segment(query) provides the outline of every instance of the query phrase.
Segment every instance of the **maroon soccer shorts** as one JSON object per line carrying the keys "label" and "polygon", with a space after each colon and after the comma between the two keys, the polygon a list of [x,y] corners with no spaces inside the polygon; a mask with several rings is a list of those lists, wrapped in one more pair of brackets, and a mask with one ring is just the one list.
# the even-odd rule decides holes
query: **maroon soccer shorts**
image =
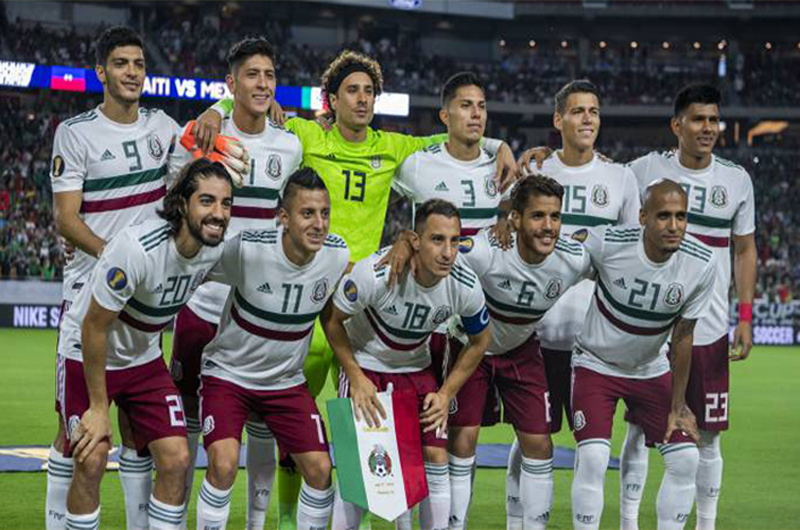
{"label": "maroon soccer shorts", "polygon": [[[577,366],[573,371],[572,392],[573,432],[577,442],[598,438],[611,440],[613,420],[618,400],[623,399],[628,409],[629,421],[641,426],[645,433],[646,444],[651,447],[658,443],[662,443],[666,430],[671,404],[672,374],[667,373],[655,378],[643,379],[610,376]],[[690,437],[677,430],[670,438],[669,443],[693,442]]]}
{"label": "maroon soccer shorts", "polygon": [[450,425],[461,427],[481,425],[488,396],[492,395],[493,388],[497,388],[503,403],[505,420],[513,425],[516,430],[530,434],[546,434],[550,432],[550,412],[548,400],[548,390],[543,361],[537,338],[533,335],[527,342],[502,355],[486,355],[459,392],[451,411]]}
{"label": "maroon soccer shorts", "polygon": [[729,337],[725,335],[712,344],[693,347],[691,370],[686,393],[687,404],[696,416],[697,424],[700,429],[711,431],[721,431],[729,429]]}
{"label": "maroon soccer shorts", "polygon": [[[130,421],[136,448],[140,455],[150,454],[147,447],[151,442],[164,438],[175,436],[186,437],[186,428],[183,407],[180,395],[171,378],[162,358],[158,358],[143,365],[119,370],[106,370],[106,382],[108,399],[126,412]],[[84,376],[83,362],[65,358],[65,367],[63,405],[62,415],[66,424],[67,442],[64,455],[71,455],[70,441],[73,429],[79,422],[83,414],[89,407],[89,396]]]}
{"label": "maroon soccer shorts", "polygon": [[328,446],[324,423],[315,403],[305,383],[282,390],[251,390],[229,381],[209,376],[203,376],[200,390],[204,445],[207,450],[215,441],[231,438],[241,442],[242,431],[249,414],[253,412],[264,421],[275,437],[282,454],[298,454],[315,451],[328,452]]}
{"label": "maroon soccer shorts", "polygon": [[[434,371],[430,367],[420,371],[400,373],[389,373],[372,371],[362,368],[363,373],[376,387],[378,392],[385,392],[391,382],[395,391],[409,390],[416,393],[419,407],[419,414],[423,412],[423,402],[427,394],[437,392],[439,388]],[[439,429],[423,432],[424,426],[420,424],[421,441],[423,446],[447,448],[447,432],[437,432]],[[340,369],[339,380],[339,397],[350,397],[350,383],[344,371]]]}
{"label": "maroon soccer shorts", "polygon": [[61,399],[63,392],[64,361],[58,352],[60,332],[60,327],[66,313],[71,306],[72,302],[66,300],[62,300],[57,329],[56,356],[56,388],[54,404],[55,406],[55,411],[60,414],[62,409],[61,404]]}
{"label": "maroon soccer shorts", "polygon": [[170,372],[182,396],[197,396],[200,385],[201,356],[206,345],[215,337],[217,329],[216,325],[204,320],[195,314],[188,306],[184,306],[177,315],[175,321]]}
{"label": "maroon soccer shorts", "polygon": [[561,430],[564,414],[566,416],[569,427],[572,430],[572,415],[570,406],[571,384],[571,363],[572,351],[552,350],[541,348],[549,393],[551,433],[556,433]]}

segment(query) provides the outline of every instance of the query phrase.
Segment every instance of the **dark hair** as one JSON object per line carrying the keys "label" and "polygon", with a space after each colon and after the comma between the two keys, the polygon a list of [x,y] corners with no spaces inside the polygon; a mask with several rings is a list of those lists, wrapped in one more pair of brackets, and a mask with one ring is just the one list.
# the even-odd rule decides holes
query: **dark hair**
{"label": "dark hair", "polygon": [[157,211],[158,215],[170,224],[170,233],[175,236],[180,230],[190,198],[198,188],[198,179],[215,177],[225,180],[233,187],[232,179],[223,165],[218,162],[212,162],[205,158],[199,158],[184,166],[176,180],[166,193],[163,202],[163,209]]}
{"label": "dark hair", "polygon": [[485,93],[484,85],[478,76],[478,75],[472,72],[465,71],[457,73],[449,78],[444,84],[441,91],[441,99],[442,107],[447,107],[455,96],[459,88],[465,86],[477,86],[481,91]]}
{"label": "dark hair", "polygon": [[669,193],[677,193],[688,201],[688,196],[686,190],[678,183],[672,180],[663,178],[652,182],[642,191],[642,209],[646,210],[647,204],[652,201],[654,197],[665,195]]}
{"label": "dark hair", "polygon": [[227,55],[226,60],[230,73],[239,67],[243,62],[255,55],[263,55],[269,58],[274,63],[276,58],[275,49],[273,45],[266,39],[262,37],[248,37],[234,44],[230,49]]}
{"label": "dark hair", "polygon": [[563,200],[564,190],[563,186],[549,176],[541,175],[530,175],[517,182],[511,193],[512,209],[522,214],[527,206],[530,197],[535,196],[556,197],[561,201]]}
{"label": "dark hair", "polygon": [[372,80],[375,97],[382,93],[383,87],[383,78],[381,68],[378,62],[364,54],[350,50],[343,50],[330,64],[321,76],[322,98],[325,106],[330,107],[330,96],[336,94],[343,80],[352,73],[360,71],[366,73]]}
{"label": "dark hair", "polygon": [[300,189],[309,190],[323,190],[327,192],[327,187],[324,181],[315,170],[309,167],[304,167],[297,170],[288,178],[282,194],[280,207],[288,211],[288,205]]}
{"label": "dark hair", "polygon": [[144,51],[144,46],[141,37],[133,30],[124,26],[113,26],[103,32],[98,39],[96,43],[96,64],[101,65],[105,65],[108,59],[108,57],[115,48],[125,46],[136,46],[140,48]]}
{"label": "dark hair", "polygon": [[721,94],[718,88],[709,84],[690,84],[681,89],[676,96],[674,103],[674,117],[678,117],[683,112],[692,104],[696,103],[703,104],[714,104],[719,105],[721,101]]}
{"label": "dark hair", "polygon": [[442,215],[448,218],[456,218],[460,221],[460,216],[458,208],[450,202],[440,199],[430,199],[417,208],[414,217],[414,231],[420,235],[427,221],[430,216],[435,214]]}
{"label": "dark hair", "polygon": [[600,99],[599,91],[596,85],[591,82],[587,79],[580,79],[578,80],[573,80],[562,87],[555,95],[555,111],[559,114],[563,115],[566,109],[566,104],[570,95],[578,93],[589,93],[595,95],[599,103]]}

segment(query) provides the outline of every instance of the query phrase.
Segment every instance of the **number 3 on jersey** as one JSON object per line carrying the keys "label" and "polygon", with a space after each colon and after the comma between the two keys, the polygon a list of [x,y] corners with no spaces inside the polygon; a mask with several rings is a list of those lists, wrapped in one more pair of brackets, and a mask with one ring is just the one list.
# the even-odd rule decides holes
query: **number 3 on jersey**
{"label": "number 3 on jersey", "polygon": [[342,170],[342,173],[345,178],[345,184],[344,199],[354,201],[363,202],[365,195],[366,173],[358,171]]}

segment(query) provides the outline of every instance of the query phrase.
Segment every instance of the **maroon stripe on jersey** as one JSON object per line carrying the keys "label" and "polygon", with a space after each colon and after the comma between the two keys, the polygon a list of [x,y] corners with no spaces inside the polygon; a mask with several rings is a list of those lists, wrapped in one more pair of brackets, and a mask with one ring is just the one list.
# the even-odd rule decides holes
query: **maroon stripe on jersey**
{"label": "maroon stripe on jersey", "polygon": [[669,331],[673,327],[674,320],[669,323],[668,325],[656,328],[650,328],[633,325],[620,320],[613,315],[603,303],[598,293],[598,290],[595,290],[595,296],[599,310],[615,327],[630,334],[648,336],[655,336]]}
{"label": "maroon stripe on jersey", "polygon": [[231,305],[231,315],[238,325],[243,329],[254,335],[268,339],[288,342],[300,340],[309,335],[313,329],[313,325],[304,330],[294,332],[273,330],[261,327],[246,320],[240,314],[235,305]]}
{"label": "maroon stripe on jersey", "polygon": [[541,318],[533,318],[517,317],[507,316],[502,314],[495,311],[487,304],[487,308],[489,315],[494,319],[506,323],[516,325],[525,325],[537,322]]}
{"label": "maroon stripe on jersey", "polygon": [[470,237],[475,235],[482,229],[478,228],[468,228],[462,227],[460,236],[465,237]]}
{"label": "maroon stripe on jersey", "polygon": [[383,332],[380,328],[378,324],[370,314],[369,311],[363,311],[372,327],[378,336],[386,345],[395,350],[402,351],[411,351],[417,348],[426,342],[429,338],[430,334],[426,335],[422,340],[409,344],[405,344],[396,342]]}
{"label": "maroon stripe on jersey", "polygon": [[151,333],[159,332],[165,328],[169,322],[169,320],[161,324],[152,324],[141,321],[133,317],[128,313],[124,311],[121,311],[118,316],[119,320],[140,331]]}
{"label": "maroon stripe on jersey", "polygon": [[233,217],[257,219],[274,219],[277,214],[277,208],[266,208],[245,206],[233,205],[231,208],[231,216]]}
{"label": "maroon stripe on jersey", "polygon": [[110,199],[88,201],[84,200],[81,206],[81,213],[97,213],[111,211],[120,210],[151,203],[162,199],[166,194],[166,186],[144,193]]}
{"label": "maroon stripe on jersey", "polygon": [[723,248],[728,248],[730,244],[730,237],[719,237],[696,233],[690,233],[695,237],[701,241],[705,244],[712,247]]}

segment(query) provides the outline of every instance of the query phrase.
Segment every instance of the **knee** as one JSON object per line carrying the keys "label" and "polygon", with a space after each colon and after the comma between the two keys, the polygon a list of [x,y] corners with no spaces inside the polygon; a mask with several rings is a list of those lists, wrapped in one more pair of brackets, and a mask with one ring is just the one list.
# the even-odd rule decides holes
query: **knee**
{"label": "knee", "polygon": [[331,479],[331,472],[332,466],[329,458],[325,455],[315,459],[304,466],[303,473],[306,483],[310,486],[316,489],[323,490],[330,487]]}
{"label": "knee", "polygon": [[100,443],[95,448],[82,462],[75,460],[75,470],[77,478],[82,478],[91,482],[99,482],[106,469],[108,451],[109,447],[107,443]]}
{"label": "knee", "polygon": [[578,446],[576,457],[575,473],[585,481],[603,483],[609,460],[610,454],[610,446],[605,443],[586,443]]}
{"label": "knee", "polygon": [[721,458],[721,454],[719,440],[719,433],[715,432],[700,430],[700,444],[698,448],[700,460],[709,461],[714,461]]}
{"label": "knee", "polygon": [[159,474],[172,475],[179,475],[184,476],[190,464],[190,458],[188,448],[184,443],[183,446],[172,449],[166,454],[159,458],[156,464],[157,470]]}
{"label": "knee", "polygon": [[522,453],[526,458],[541,459],[547,459],[552,457],[552,442],[549,435],[537,435],[523,434],[519,433],[518,438],[520,441],[520,446]]}
{"label": "knee", "polygon": [[454,428],[450,427],[450,435],[448,439],[448,451],[452,454],[460,458],[468,458],[474,456],[478,439],[479,427],[472,427]]}
{"label": "knee", "polygon": [[439,447],[423,446],[423,456],[425,461],[434,464],[448,464],[448,456],[447,451],[443,448]]}
{"label": "knee", "polygon": [[220,489],[228,489],[233,485],[238,471],[238,455],[233,456],[229,455],[215,454],[213,458],[209,459],[209,466],[208,471],[209,479],[213,486]]}
{"label": "knee", "polygon": [[686,480],[694,483],[697,471],[699,460],[699,452],[697,447],[688,444],[686,448],[675,450],[666,454],[664,458],[665,462],[665,472],[676,478]]}

